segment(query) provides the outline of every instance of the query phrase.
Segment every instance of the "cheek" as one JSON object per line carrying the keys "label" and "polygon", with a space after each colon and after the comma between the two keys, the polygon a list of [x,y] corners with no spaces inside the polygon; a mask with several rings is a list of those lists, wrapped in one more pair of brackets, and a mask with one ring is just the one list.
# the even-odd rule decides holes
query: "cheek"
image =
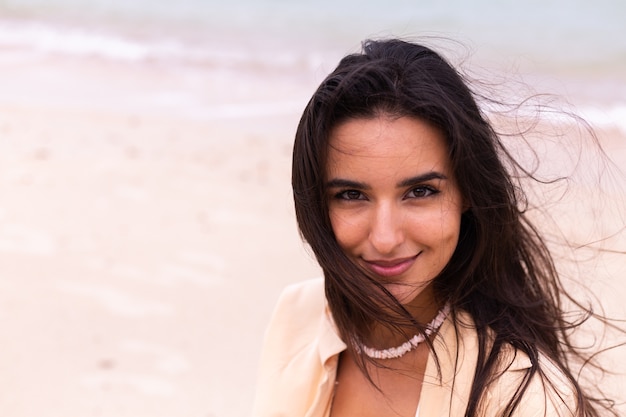
{"label": "cheek", "polygon": [[460,213],[458,217],[455,216],[448,219],[445,225],[443,225],[444,229],[443,228],[441,236],[442,238],[441,245],[446,257],[449,258],[451,257],[457,246],[460,233]]}
{"label": "cheek", "polygon": [[426,244],[438,252],[443,257],[450,257],[456,248],[460,233],[460,220],[461,214],[455,210],[444,215],[435,213],[428,219],[422,218],[419,225],[415,225],[414,230],[418,230],[419,238]]}
{"label": "cheek", "polygon": [[337,242],[344,251],[349,252],[359,246],[359,245],[363,240],[363,236],[365,233],[363,226],[357,217],[353,216],[342,215],[341,211],[335,211],[331,209],[329,215],[334,235]]}

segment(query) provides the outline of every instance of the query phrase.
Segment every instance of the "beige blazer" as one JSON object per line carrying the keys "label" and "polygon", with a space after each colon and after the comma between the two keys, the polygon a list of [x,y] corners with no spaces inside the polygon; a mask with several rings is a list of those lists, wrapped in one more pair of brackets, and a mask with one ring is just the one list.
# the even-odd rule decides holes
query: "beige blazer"
{"label": "beige blazer", "polygon": [[[253,417],[327,417],[329,414],[339,355],[347,347],[338,334],[324,296],[323,279],[316,279],[289,286],[282,293],[267,330],[260,363]],[[419,415],[425,417],[464,417],[477,360],[478,345],[476,332],[471,326],[456,324],[450,319],[446,319],[433,341],[441,369],[439,377],[433,355],[429,356],[420,398]],[[541,367],[557,389],[546,383],[545,379],[536,373],[515,414],[520,417],[571,416],[576,403],[574,392],[565,378],[547,359],[541,358]],[[491,385],[481,409],[486,417],[498,416],[517,388],[531,363],[526,355],[511,348],[505,352],[502,373],[497,384]],[[459,316],[459,322],[472,323],[471,318],[466,314]]]}

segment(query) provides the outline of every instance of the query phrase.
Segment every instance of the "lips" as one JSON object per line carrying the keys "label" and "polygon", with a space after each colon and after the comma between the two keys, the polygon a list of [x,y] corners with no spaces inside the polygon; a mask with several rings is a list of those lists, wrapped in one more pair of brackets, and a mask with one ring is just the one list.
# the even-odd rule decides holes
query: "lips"
{"label": "lips", "polygon": [[412,266],[419,254],[414,256],[405,258],[400,258],[392,260],[364,260],[365,266],[369,268],[371,271],[380,276],[387,277],[392,277],[400,275],[407,271]]}

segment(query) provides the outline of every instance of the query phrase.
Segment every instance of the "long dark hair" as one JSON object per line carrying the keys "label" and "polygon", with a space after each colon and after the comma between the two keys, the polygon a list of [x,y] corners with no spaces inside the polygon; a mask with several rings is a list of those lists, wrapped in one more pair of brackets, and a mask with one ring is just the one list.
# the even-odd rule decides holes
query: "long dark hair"
{"label": "long dark hair", "polygon": [[311,247],[324,273],[326,297],[339,332],[359,361],[362,370],[366,373],[367,357],[354,348],[355,341],[366,340],[372,323],[378,323],[397,330],[408,326],[423,330],[406,309],[376,281],[347,258],[335,240],[328,213],[325,185],[325,171],[330,131],[340,122],[354,118],[370,118],[380,114],[415,117],[427,121],[442,131],[446,138],[452,168],[460,190],[469,208],[462,216],[460,237],[457,248],[447,266],[433,281],[435,296],[450,303],[454,315],[462,310],[471,315],[479,337],[478,362],[466,415],[478,415],[482,396],[495,373],[503,350],[509,345],[525,353],[533,365],[505,409],[504,415],[511,415],[520,402],[534,374],[543,373],[539,359],[540,353],[550,359],[570,381],[578,396],[577,413],[581,416],[597,416],[599,407],[580,387],[568,362],[575,351],[569,332],[574,325],[567,320],[562,303],[566,296],[551,255],[539,232],[527,219],[525,197],[510,172],[511,167],[520,167],[511,157],[481,110],[463,77],[441,56],[425,46],[394,39],[364,42],[362,53],[346,56],[321,84],[307,105],[297,129],[294,146],[292,181],[296,215],[301,234]]}

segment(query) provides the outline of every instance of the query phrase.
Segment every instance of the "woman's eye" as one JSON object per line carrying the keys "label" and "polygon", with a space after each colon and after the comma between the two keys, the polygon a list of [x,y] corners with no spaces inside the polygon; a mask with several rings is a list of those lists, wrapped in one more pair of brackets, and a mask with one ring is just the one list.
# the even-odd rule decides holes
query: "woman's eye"
{"label": "woman's eye", "polygon": [[338,198],[346,200],[360,200],[364,199],[364,198],[363,194],[359,191],[355,190],[348,190],[338,193],[337,196]]}
{"label": "woman's eye", "polygon": [[407,195],[408,198],[422,198],[430,196],[437,193],[438,191],[431,187],[425,186],[418,186],[420,187],[416,187],[409,191]]}

